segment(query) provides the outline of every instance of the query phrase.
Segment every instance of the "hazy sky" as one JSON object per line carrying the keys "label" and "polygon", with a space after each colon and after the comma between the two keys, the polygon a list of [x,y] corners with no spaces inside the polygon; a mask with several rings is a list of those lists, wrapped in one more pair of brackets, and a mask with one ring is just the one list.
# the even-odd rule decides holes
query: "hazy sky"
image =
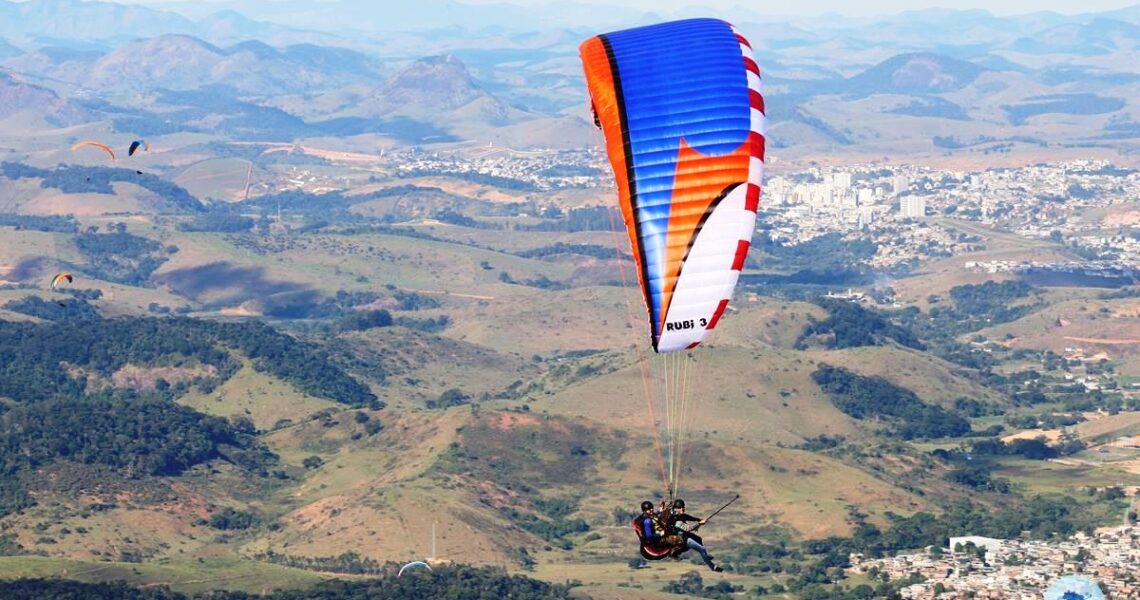
{"label": "hazy sky", "polygon": [[[795,15],[806,16],[833,12],[853,16],[873,16],[927,8],[984,9],[995,15],[1023,14],[1041,11],[1051,11],[1067,14],[1105,11],[1140,5],[1137,0],[890,0],[797,0],[793,2],[766,0],[579,0],[583,3],[597,4],[602,11],[607,6],[641,9],[666,13],[686,8],[695,8],[726,12],[736,7],[744,7],[749,12],[767,16]],[[511,4],[538,7],[555,4],[559,0],[457,0],[467,4]],[[145,4],[161,8],[163,4],[177,3],[185,0],[110,0],[121,3]],[[226,0],[197,0],[201,5],[226,4]],[[380,6],[387,2],[409,2],[415,0],[377,0]],[[313,0],[313,4],[322,3],[335,4],[338,0]],[[259,4],[272,5],[275,0],[260,0]]]}
{"label": "hazy sky", "polygon": [[[942,0],[797,0],[793,2],[766,0],[611,0],[608,4],[615,6],[642,8],[648,10],[664,10],[698,7],[716,10],[727,10],[739,6],[761,14],[780,15],[784,14],[811,15],[833,12],[850,15],[868,16],[882,14],[891,14],[908,10],[941,7],[959,9],[984,9],[996,15],[1022,14],[1043,11],[1051,11],[1067,14],[1112,10],[1138,5],[1137,0],[959,0],[950,1]],[[468,4],[505,3],[532,6],[541,6],[550,4],[552,0],[459,0]]]}

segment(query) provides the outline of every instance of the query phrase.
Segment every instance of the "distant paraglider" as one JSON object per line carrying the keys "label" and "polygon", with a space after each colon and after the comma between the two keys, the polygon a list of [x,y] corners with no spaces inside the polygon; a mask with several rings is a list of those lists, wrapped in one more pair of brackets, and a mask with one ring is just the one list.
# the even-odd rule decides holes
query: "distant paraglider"
{"label": "distant paraglider", "polygon": [[111,160],[115,160],[116,157],[112,149],[106,145],[96,141],[90,140],[84,140],[86,141],[81,141],[75,144],[71,147],[71,151],[75,151],[81,148],[88,147],[93,147],[102,150],[110,156]]}
{"label": "distant paraglider", "polygon": [[420,561],[416,561],[405,564],[401,567],[398,572],[397,577],[401,577],[405,570],[414,567],[419,567],[426,568],[430,572],[432,571],[431,567],[426,562]]}
{"label": "distant paraglider", "polygon": [[60,287],[65,281],[69,284],[73,282],[73,277],[70,273],[62,272],[53,277],[50,287],[52,291],[58,291]]}
{"label": "distant paraglider", "polygon": [[[62,272],[55,275],[52,280],[50,286],[51,291],[55,292],[59,292],[61,287],[65,281],[68,285],[73,282],[73,277],[70,273]],[[55,302],[62,307],[66,307],[66,303],[62,301]]]}
{"label": "distant paraglider", "polygon": [[128,156],[133,156],[140,147],[144,150],[145,153],[149,153],[149,144],[144,140],[136,140],[131,142],[128,151]]}

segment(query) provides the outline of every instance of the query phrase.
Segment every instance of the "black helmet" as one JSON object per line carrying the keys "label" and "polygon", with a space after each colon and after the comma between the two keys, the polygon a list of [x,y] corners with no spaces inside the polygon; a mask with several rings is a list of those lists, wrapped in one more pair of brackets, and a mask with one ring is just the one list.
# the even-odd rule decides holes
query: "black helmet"
{"label": "black helmet", "polygon": [[673,508],[685,509],[685,502],[681,499],[676,499],[673,503]]}
{"label": "black helmet", "polygon": [[651,501],[643,501],[641,504],[641,510],[644,511],[648,511],[652,510],[654,505]]}

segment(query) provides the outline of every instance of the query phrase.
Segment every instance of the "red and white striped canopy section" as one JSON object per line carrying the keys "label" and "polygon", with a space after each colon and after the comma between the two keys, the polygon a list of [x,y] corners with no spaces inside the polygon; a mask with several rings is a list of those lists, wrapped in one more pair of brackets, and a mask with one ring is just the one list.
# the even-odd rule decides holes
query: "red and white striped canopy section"
{"label": "red and white striped canopy section", "polygon": [[621,206],[647,307],[653,348],[662,353],[694,348],[719,324],[744,264],[754,229],[763,172],[766,117],[759,70],[748,41],[727,22],[714,19],[690,19],[602,34],[586,40],[579,49],[596,119],[603,131]]}

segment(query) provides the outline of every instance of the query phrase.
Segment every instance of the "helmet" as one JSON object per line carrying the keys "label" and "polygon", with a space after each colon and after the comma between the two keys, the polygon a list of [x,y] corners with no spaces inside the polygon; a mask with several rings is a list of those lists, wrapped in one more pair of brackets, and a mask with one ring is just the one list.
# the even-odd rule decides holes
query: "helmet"
{"label": "helmet", "polygon": [[684,509],[685,507],[685,502],[681,499],[676,499],[673,503],[673,508],[678,509]]}
{"label": "helmet", "polygon": [[643,501],[641,504],[641,510],[644,511],[649,511],[653,509],[653,503],[650,501]]}

